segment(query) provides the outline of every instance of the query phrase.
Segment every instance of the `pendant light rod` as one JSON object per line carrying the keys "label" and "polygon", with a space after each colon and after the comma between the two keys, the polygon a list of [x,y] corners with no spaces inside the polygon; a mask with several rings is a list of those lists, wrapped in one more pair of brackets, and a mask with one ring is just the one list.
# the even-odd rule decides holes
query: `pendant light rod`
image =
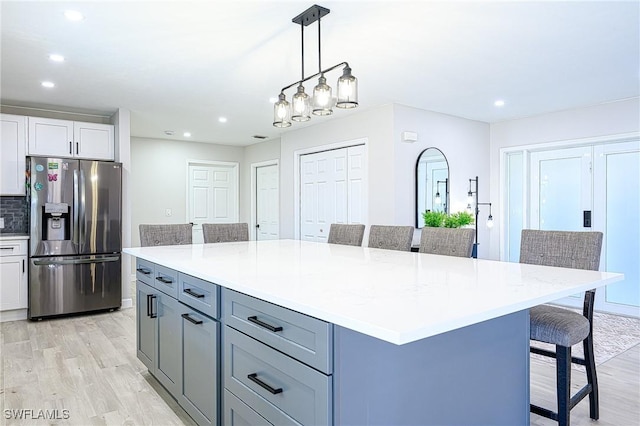
{"label": "pendant light rod", "polygon": [[301,25],[301,79],[304,79],[304,25]]}
{"label": "pendant light rod", "polygon": [[281,93],[295,86],[305,82],[320,75],[324,73],[327,73],[341,66],[345,66],[347,67],[349,66],[347,62],[342,62],[338,64],[337,64],[319,72],[307,77],[293,83],[281,89]]}
{"label": "pendant light rod", "polygon": [[321,64],[321,20],[319,15],[318,20],[318,69],[321,74],[322,67]]}

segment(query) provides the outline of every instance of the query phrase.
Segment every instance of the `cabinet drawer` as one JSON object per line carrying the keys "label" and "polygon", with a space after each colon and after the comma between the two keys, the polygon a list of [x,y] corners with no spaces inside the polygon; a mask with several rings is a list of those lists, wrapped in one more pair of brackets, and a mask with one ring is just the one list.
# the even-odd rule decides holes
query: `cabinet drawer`
{"label": "cabinet drawer", "polygon": [[0,257],[13,256],[27,256],[27,240],[4,240],[0,242]]}
{"label": "cabinet drawer", "polygon": [[263,417],[273,424],[293,424],[312,425],[329,424],[331,409],[331,400],[332,378],[283,354],[228,326],[225,328],[224,343],[224,386]]}
{"label": "cabinet drawer", "polygon": [[176,271],[157,264],[155,264],[154,273],[154,287],[160,291],[176,299],[178,298],[178,272]]}
{"label": "cabinet drawer", "polygon": [[136,267],[136,279],[145,283],[151,286],[155,286],[154,282],[154,278],[155,264],[139,258],[138,257]]}
{"label": "cabinet drawer", "polygon": [[219,287],[212,283],[179,272],[178,279],[178,299],[182,302],[199,311],[213,318],[219,318]]}
{"label": "cabinet drawer", "polygon": [[293,357],[327,374],[332,374],[331,354],[333,349],[333,332],[332,325],[321,320],[227,289],[223,289],[223,315],[225,323],[284,353]]}
{"label": "cabinet drawer", "polygon": [[225,389],[224,394],[224,409],[223,424],[230,426],[273,426],[268,421],[259,415],[229,391]]}

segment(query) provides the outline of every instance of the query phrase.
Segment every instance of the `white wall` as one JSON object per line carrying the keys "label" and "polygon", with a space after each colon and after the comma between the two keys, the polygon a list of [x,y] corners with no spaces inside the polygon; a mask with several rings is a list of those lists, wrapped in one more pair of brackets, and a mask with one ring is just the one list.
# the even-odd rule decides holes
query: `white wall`
{"label": "white wall", "polygon": [[[394,224],[395,216],[393,203],[389,202],[393,197],[394,186],[393,157],[392,104],[353,114],[285,133],[281,136],[280,189],[280,238],[294,238],[294,175],[296,171],[294,165],[294,152],[300,149],[326,145],[364,138],[368,139],[369,199],[368,211],[370,224]],[[339,110],[333,114],[340,115]]]}
{"label": "white wall", "polygon": [[[423,150],[433,146],[441,150],[447,159],[449,167],[450,197],[450,213],[466,210],[467,195],[469,188],[469,178],[479,177],[479,186],[480,202],[492,202],[489,190],[489,125],[486,123],[395,104],[394,109],[394,130],[393,135],[394,153],[394,167],[393,171],[394,183],[395,224],[415,225],[415,168],[418,157]],[[484,226],[488,215],[488,206],[481,206],[479,218],[478,237],[479,244],[478,257],[485,258],[489,255],[488,247],[490,230]],[[412,143],[402,142],[402,135],[404,131],[417,132],[418,140]]]}
{"label": "white wall", "polygon": [[[131,137],[131,198],[132,202],[131,243],[134,247],[140,245],[138,225],[142,223],[187,223],[186,205],[187,201],[187,160],[223,161],[236,162],[240,163],[240,187],[242,193],[246,184],[242,171],[243,165],[244,147],[239,147],[191,142],[137,138]],[[165,209],[172,209],[171,217],[165,216]],[[240,212],[244,212],[245,208],[241,198],[240,203]]]}
{"label": "white wall", "polygon": [[[501,189],[500,174],[500,150],[503,148],[565,141],[572,142],[581,139],[610,136],[640,131],[640,98],[634,98],[625,100],[576,109],[552,113],[491,124],[490,129],[490,144],[491,196],[495,203],[494,218],[498,224],[501,216],[501,207],[498,203]],[[499,227],[495,227],[492,232],[491,239],[491,258],[498,259],[501,239]]]}

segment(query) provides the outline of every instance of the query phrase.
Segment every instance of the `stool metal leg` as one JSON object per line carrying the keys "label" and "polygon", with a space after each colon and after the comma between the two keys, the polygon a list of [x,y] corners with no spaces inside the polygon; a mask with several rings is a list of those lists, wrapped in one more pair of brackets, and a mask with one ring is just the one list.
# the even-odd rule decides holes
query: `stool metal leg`
{"label": "stool metal leg", "polygon": [[556,362],[557,384],[557,404],[558,408],[557,413],[558,418],[557,419],[559,426],[569,426],[570,422],[571,376],[571,347],[567,347],[556,345]]}

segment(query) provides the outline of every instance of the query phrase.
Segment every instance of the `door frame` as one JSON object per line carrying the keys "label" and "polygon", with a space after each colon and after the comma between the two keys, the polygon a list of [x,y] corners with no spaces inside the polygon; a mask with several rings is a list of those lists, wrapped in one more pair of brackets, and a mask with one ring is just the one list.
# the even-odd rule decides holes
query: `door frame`
{"label": "door frame", "polygon": [[275,165],[277,167],[279,188],[278,195],[278,222],[280,227],[280,165],[279,159],[273,159],[250,164],[250,221],[249,228],[250,226],[249,236],[250,240],[257,240],[256,228],[257,220],[257,205],[256,201],[257,193],[257,168],[262,167]]}
{"label": "door frame", "polygon": [[[294,171],[293,175],[294,181],[294,239],[300,240],[301,195],[300,174],[300,168],[301,156],[309,154],[319,153],[325,151],[352,147],[362,145],[364,146],[364,154],[367,161],[367,186],[369,181],[368,177],[369,173],[368,162],[368,138],[360,138],[333,143],[295,150],[293,154],[294,156]],[[366,221],[368,224],[368,208],[366,216]]]}

